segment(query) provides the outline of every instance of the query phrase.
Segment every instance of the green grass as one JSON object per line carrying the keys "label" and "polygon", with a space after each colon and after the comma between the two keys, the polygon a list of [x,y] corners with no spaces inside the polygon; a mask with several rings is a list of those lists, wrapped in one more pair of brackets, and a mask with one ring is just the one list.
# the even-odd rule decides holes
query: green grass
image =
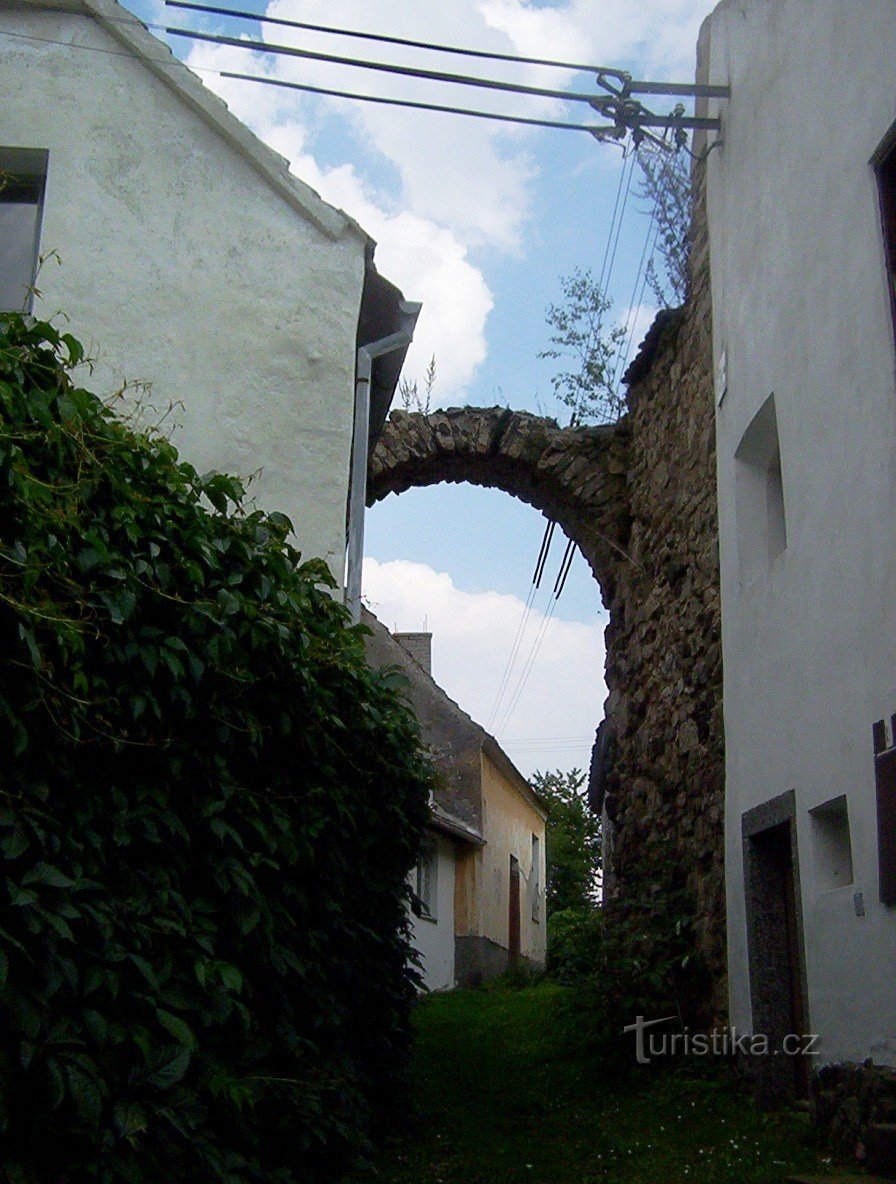
{"label": "green grass", "polygon": [[794,1115],[762,1115],[736,1087],[727,1071],[701,1062],[701,1075],[650,1066],[625,1078],[580,1054],[558,1035],[564,988],[550,983],[522,989],[463,991],[430,997],[419,1004],[415,1087],[420,1113],[412,1134],[383,1153],[374,1178],[387,1184],[590,1184],[603,1180],[621,1184],[779,1184],[793,1171],[825,1172],[830,1161],[809,1146],[809,1128]]}

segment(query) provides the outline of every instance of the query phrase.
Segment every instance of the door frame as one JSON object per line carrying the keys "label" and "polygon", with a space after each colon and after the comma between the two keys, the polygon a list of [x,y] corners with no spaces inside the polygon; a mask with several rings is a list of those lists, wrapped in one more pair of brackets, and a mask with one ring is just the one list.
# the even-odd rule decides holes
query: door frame
{"label": "door frame", "polygon": [[[780,948],[767,940],[770,915],[768,890],[760,847],[764,835],[771,839],[778,830],[789,843],[790,874],[784,885],[783,914],[784,924],[782,936],[786,946],[786,962],[789,970],[790,1030],[801,1034],[809,1033],[810,1026],[797,826],[795,792],[790,790],[742,814],[743,868],[751,1010],[754,1032],[764,1032],[773,1037],[775,1001],[768,999],[769,978],[780,977]],[[788,1098],[807,1097],[810,1063],[806,1057],[767,1056],[754,1065],[760,1101],[771,1105]]]}

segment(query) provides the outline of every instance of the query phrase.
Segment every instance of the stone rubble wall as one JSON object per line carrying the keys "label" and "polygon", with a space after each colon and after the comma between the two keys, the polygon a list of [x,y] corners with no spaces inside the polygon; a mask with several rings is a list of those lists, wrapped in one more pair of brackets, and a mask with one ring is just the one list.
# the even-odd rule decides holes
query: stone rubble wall
{"label": "stone rubble wall", "polygon": [[607,633],[606,713],[610,758],[604,775],[604,814],[610,823],[612,854],[610,900],[631,894],[633,887],[661,894],[670,883],[670,868],[679,874],[696,906],[696,943],[708,965],[713,985],[712,1013],[720,1018],[727,1008],[723,851],[724,771],[714,409],[708,244],[704,209],[699,202],[692,233],[692,297],[684,309],[660,313],[629,373],[629,531],[626,560],[618,565]]}

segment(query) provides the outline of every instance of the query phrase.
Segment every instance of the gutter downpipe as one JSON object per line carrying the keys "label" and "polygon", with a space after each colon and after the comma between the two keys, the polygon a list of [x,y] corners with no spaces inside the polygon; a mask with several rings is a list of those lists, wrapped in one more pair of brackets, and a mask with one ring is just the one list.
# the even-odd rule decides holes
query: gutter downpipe
{"label": "gutter downpipe", "polygon": [[357,350],[354,420],[350,481],[345,598],[353,623],[359,623],[361,614],[361,589],[364,542],[364,522],[366,503],[371,378],[374,360],[399,349],[405,349],[411,344],[417,317],[421,307],[419,303],[403,301],[399,308],[403,329],[361,347]]}

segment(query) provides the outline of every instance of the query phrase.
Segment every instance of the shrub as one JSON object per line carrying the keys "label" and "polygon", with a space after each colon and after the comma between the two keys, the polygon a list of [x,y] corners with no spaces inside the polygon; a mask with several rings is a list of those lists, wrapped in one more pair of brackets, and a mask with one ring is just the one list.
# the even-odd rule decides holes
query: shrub
{"label": "shrub", "polygon": [[591,913],[569,911],[554,917],[552,964],[555,974],[572,987],[566,1010],[567,1035],[605,1062],[611,1059],[622,1065],[634,1066],[632,1037],[622,1031],[640,1015],[648,1019],[672,1018],[671,1031],[706,1027],[712,1017],[705,1015],[703,1001],[709,997],[707,970],[701,958],[694,953],[690,900],[685,890],[671,886],[665,893],[615,902],[610,912],[604,907]]}
{"label": "shrub", "polygon": [[550,916],[547,953],[547,972],[562,983],[571,984],[583,976],[596,972],[600,960],[601,950],[603,914],[600,908],[593,906],[564,909]]}
{"label": "shrub", "polygon": [[71,378],[82,347],[50,326],[6,315],[0,318],[0,903],[0,1160],[10,1181],[33,1182],[323,1181],[338,1177],[401,1104],[414,984],[407,963],[406,879],[425,823],[429,773],[418,755],[416,728],[389,679],[364,665],[362,637],[324,586],[331,581],[322,563],[299,565],[284,517],[247,511],[240,482],[221,474],[199,477],[164,439],[132,431]]}

